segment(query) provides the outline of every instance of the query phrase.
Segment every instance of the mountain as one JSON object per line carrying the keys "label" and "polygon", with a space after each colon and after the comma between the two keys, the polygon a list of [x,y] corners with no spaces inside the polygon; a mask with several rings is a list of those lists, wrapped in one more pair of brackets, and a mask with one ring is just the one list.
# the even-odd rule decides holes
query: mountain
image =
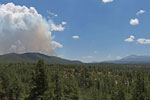
{"label": "mountain", "polygon": [[127,63],[150,63],[150,55],[139,56],[135,55],[131,55],[126,57],[125,57],[119,60],[111,61],[107,61],[110,63],[124,63],[122,64]]}
{"label": "mountain", "polygon": [[40,59],[44,59],[46,63],[55,64],[74,64],[83,63],[79,61],[73,61],[61,58],[54,56],[49,56],[44,54],[38,53],[25,53],[21,54],[12,53],[8,54],[0,55],[0,62],[9,62],[13,63],[18,62],[27,62],[32,63],[36,62]]}

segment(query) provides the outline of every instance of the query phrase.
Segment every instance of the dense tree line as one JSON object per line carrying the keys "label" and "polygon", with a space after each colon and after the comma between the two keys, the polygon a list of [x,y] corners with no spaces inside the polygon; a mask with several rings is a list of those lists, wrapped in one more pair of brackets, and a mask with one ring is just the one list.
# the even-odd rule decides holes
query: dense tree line
{"label": "dense tree line", "polygon": [[37,64],[29,63],[0,63],[0,100],[150,100],[150,64],[71,64],[73,65],[67,64],[45,64],[43,60],[40,60]]}

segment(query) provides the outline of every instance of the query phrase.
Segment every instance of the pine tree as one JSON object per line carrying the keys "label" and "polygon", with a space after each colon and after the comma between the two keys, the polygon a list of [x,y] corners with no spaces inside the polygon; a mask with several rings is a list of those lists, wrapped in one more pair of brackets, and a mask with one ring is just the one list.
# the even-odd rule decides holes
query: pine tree
{"label": "pine tree", "polygon": [[73,77],[71,77],[67,79],[64,85],[64,96],[63,94],[64,98],[63,96],[64,100],[80,100],[80,93],[77,82],[76,81]]}
{"label": "pine tree", "polygon": [[61,79],[59,74],[60,74],[57,70],[54,74],[53,72],[53,78],[52,76],[51,83],[52,83],[50,87],[51,87],[51,91],[50,92],[52,100],[62,100],[63,90],[62,91],[62,86]]}
{"label": "pine tree", "polygon": [[118,95],[117,96],[118,100],[125,100],[125,94],[122,87],[121,86],[118,92]]}
{"label": "pine tree", "polygon": [[145,99],[146,89],[145,91],[144,77],[143,72],[137,72],[136,78],[134,92],[133,90],[133,95],[132,99],[135,100],[145,100],[144,97]]}
{"label": "pine tree", "polygon": [[48,90],[49,86],[48,85],[48,80],[46,67],[44,63],[44,60],[39,60],[37,64],[35,74],[33,78],[33,89],[32,87],[31,93],[28,100],[49,100],[49,98],[48,93],[49,95]]}

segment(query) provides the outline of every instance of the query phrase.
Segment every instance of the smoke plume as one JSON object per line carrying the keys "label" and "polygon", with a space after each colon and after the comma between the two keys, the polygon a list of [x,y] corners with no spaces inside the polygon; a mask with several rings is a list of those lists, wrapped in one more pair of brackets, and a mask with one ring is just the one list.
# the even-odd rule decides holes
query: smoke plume
{"label": "smoke plume", "polygon": [[43,53],[49,55],[56,55],[55,50],[56,46],[57,47],[61,48],[62,46],[61,44],[55,41],[52,41],[51,30],[50,32],[51,27],[45,19],[38,13],[34,7],[27,8],[26,6],[19,6],[12,3],[8,3],[6,4],[0,5],[0,54],[4,54],[13,52],[17,53],[32,52],[38,52]]}

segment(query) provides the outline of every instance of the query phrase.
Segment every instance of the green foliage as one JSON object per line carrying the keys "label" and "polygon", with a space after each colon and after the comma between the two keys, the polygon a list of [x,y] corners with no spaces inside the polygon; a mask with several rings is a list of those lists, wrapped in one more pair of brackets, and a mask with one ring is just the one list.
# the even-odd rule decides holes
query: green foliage
{"label": "green foliage", "polygon": [[0,63],[0,100],[150,100],[150,64],[120,64],[122,65],[116,64],[45,64],[43,60],[40,60],[37,64],[31,63]]}
{"label": "green foliage", "polygon": [[35,71],[35,75],[34,75],[32,83],[33,83],[33,87],[32,87],[30,95],[28,99],[29,100],[48,100],[49,98],[49,97],[48,93],[49,95],[48,90],[49,88],[48,83],[47,70],[45,65],[44,60],[39,60],[36,67]]}
{"label": "green foliage", "polygon": [[19,62],[26,63],[34,63],[41,59],[44,59],[46,63],[51,64],[58,64],[56,63],[63,64],[79,64],[82,62],[78,61],[72,61],[68,60],[53,56],[49,56],[39,53],[26,53],[22,54],[10,53],[11,54],[0,55],[0,62],[11,63],[21,63]]}

